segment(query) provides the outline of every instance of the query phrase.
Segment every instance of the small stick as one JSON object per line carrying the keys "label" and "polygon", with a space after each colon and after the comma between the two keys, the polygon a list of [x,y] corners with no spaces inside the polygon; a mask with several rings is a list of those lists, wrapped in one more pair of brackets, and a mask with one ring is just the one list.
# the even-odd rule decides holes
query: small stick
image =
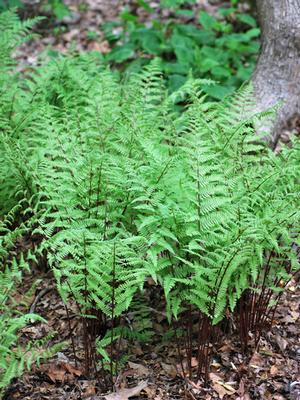
{"label": "small stick", "polygon": [[35,309],[38,303],[41,299],[43,297],[49,292],[56,288],[54,287],[56,286],[49,286],[51,287],[47,287],[40,291],[33,302],[30,308],[29,313],[32,314],[35,312]]}

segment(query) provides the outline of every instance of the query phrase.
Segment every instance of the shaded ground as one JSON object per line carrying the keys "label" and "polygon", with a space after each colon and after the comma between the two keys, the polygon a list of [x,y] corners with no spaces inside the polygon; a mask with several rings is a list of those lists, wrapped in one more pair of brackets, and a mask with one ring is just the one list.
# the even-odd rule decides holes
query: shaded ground
{"label": "shaded ground", "polygon": [[[210,366],[211,371],[209,386],[205,388],[203,382],[194,383],[186,379],[187,390],[186,392],[181,368],[177,358],[177,350],[173,339],[168,341],[162,339],[168,328],[167,322],[163,314],[163,309],[159,310],[152,309],[151,323],[154,334],[152,343],[130,345],[124,341],[124,348],[128,345],[129,359],[117,379],[116,385],[120,392],[119,397],[104,397],[97,382],[84,376],[83,365],[84,356],[80,322],[77,318],[76,305],[70,306],[70,315],[71,325],[76,343],[78,362],[75,367],[66,311],[55,288],[54,281],[50,273],[39,278],[39,284],[34,294],[27,298],[27,306],[23,306],[24,311],[34,304],[34,311],[47,319],[48,323],[36,323],[22,330],[22,340],[40,339],[53,330],[57,331],[57,336],[49,345],[57,340],[65,342],[61,351],[52,359],[28,373],[11,385],[5,399],[22,399],[27,400],[52,399],[127,400],[126,393],[134,395],[131,399],[151,399],[155,400],[172,399],[201,399],[205,400],[220,399],[253,400],[251,399],[278,400],[288,399],[295,400],[300,398],[300,385],[293,383],[300,380],[300,285],[295,281],[291,282],[278,307],[272,331],[262,338],[258,350],[248,357],[241,354],[238,337],[233,336],[225,340],[220,348],[216,348]],[[22,292],[32,286],[32,277],[26,277]],[[125,392],[129,388],[133,388],[132,392]],[[198,366],[195,359],[194,367]]]}
{"label": "shaded ground", "polygon": [[[143,8],[138,6],[138,1],[132,0],[64,0],[71,12],[69,16],[65,17],[60,21],[49,18],[45,20],[38,25],[38,29],[40,37],[25,44],[18,50],[18,59],[29,65],[35,65],[41,55],[47,56],[48,51],[56,51],[64,53],[71,48],[80,51],[99,51],[106,54],[110,49],[109,44],[105,39],[101,29],[104,23],[108,21],[118,21],[120,13],[126,8],[138,16],[141,22],[149,22],[149,18],[155,18],[159,17],[160,20],[167,20],[170,16],[175,17],[171,10],[167,9],[160,9],[159,0],[149,1],[150,6],[156,11],[150,14],[146,12]],[[186,6],[194,10],[194,14],[195,18],[180,17],[176,16],[177,20],[186,23],[197,20],[199,10],[204,10],[214,15],[221,6],[230,6],[230,0],[197,0],[194,5]],[[39,1],[27,4],[23,17],[29,17],[40,14],[39,5]],[[96,37],[89,40],[89,32],[96,32]],[[250,8],[245,3],[239,6],[245,11]]]}

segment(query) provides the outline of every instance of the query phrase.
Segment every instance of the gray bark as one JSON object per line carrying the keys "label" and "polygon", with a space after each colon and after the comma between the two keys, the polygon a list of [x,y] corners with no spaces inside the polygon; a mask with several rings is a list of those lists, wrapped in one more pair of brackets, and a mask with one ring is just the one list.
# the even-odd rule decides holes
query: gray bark
{"label": "gray bark", "polygon": [[277,103],[282,101],[282,105],[278,111],[278,115],[272,127],[272,145],[275,147],[283,130],[288,122],[300,115],[300,0],[257,0],[257,7],[262,34],[262,45],[261,54],[258,60],[257,66],[253,76],[253,81],[258,110],[263,111]]}

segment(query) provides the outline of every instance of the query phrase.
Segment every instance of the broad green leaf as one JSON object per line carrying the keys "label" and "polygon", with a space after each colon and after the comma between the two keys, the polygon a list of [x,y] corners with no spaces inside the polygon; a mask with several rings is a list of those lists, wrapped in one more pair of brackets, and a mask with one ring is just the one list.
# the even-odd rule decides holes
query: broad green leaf
{"label": "broad green leaf", "polygon": [[236,14],[236,16],[237,20],[238,20],[254,28],[257,26],[257,22],[256,21],[251,15],[247,14]]}
{"label": "broad green leaf", "polygon": [[198,20],[203,27],[204,29],[209,30],[216,28],[218,25],[218,21],[212,16],[206,12],[204,11],[200,11]]}
{"label": "broad green leaf", "polygon": [[171,93],[178,89],[186,82],[187,78],[188,77],[181,75],[177,74],[173,74],[168,77],[168,85]]}
{"label": "broad green leaf", "polygon": [[134,54],[134,46],[132,43],[128,43],[124,45],[116,46],[108,55],[108,59],[112,61],[114,61],[118,63],[121,63],[132,57]]}

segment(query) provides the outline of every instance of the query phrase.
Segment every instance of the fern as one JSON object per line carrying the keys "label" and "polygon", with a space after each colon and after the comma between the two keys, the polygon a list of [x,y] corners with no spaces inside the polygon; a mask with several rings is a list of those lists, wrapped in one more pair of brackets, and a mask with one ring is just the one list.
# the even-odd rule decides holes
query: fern
{"label": "fern", "polygon": [[[299,139],[276,156],[256,135],[254,128],[257,122],[273,115],[274,110],[259,115],[253,112],[254,99],[251,86],[246,86],[222,103],[209,103],[200,89],[203,82],[190,79],[182,89],[169,96],[160,70],[160,63],[157,58],[143,71],[119,82],[113,73],[99,65],[90,55],[60,57],[21,77],[14,68],[11,53],[33,22],[20,24],[13,13],[0,18],[0,26],[5,28],[8,34],[1,28],[0,44],[5,47],[0,67],[11,74],[2,75],[3,87],[0,98],[1,118],[0,180],[2,185],[0,204],[4,249],[0,253],[6,267],[13,268],[9,258],[18,234],[26,231],[41,238],[41,244],[30,254],[23,256],[24,263],[44,253],[55,275],[58,289],[66,306],[71,298],[75,300],[86,334],[93,343],[87,353],[94,351],[97,340],[103,359],[108,337],[114,338],[134,299],[147,277],[151,276],[164,290],[169,321],[180,317],[187,308],[198,311],[209,330],[223,319],[229,307],[233,313],[244,293],[266,287],[275,293],[277,278],[286,282],[299,266],[293,249],[299,244],[299,179],[297,172],[299,161]],[[268,279],[263,272],[269,254],[275,255],[268,267]],[[184,110],[180,115],[173,105],[184,101]],[[281,260],[291,260],[291,269]]]}
{"label": "fern", "polygon": [[49,349],[45,350],[45,346],[51,338],[49,337],[44,338],[43,341],[31,341],[24,345],[19,344],[19,331],[26,326],[35,322],[47,322],[36,314],[22,314],[15,309],[14,297],[16,286],[21,280],[21,270],[15,264],[9,268],[7,267],[2,271],[0,271],[0,327],[1,331],[0,340],[0,396],[3,394],[5,389],[14,378],[21,376],[25,369],[29,370],[34,363],[38,363],[43,359],[51,357],[62,347],[59,345],[53,346]]}

